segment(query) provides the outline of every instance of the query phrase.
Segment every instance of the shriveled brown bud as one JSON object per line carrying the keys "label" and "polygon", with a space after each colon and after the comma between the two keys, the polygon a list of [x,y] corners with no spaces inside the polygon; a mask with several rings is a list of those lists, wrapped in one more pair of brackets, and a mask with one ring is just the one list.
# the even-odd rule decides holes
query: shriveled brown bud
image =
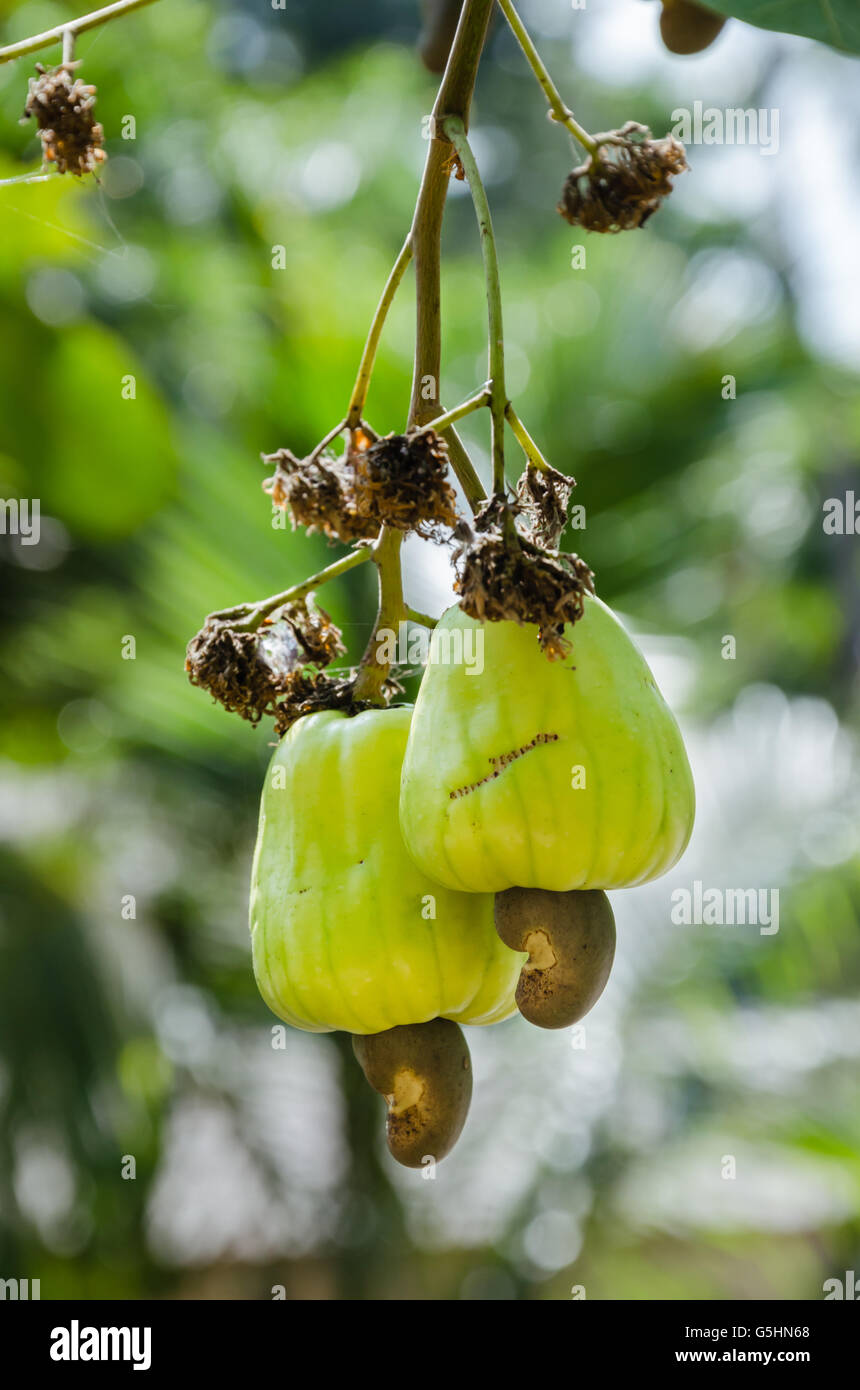
{"label": "shriveled brown bud", "polygon": [[320,532],[330,539],[349,543],[372,536],[378,528],[373,520],[360,512],[355,498],[353,469],[343,459],[324,453],[300,460],[287,449],[281,449],[271,454],[262,456],[265,463],[274,464],[274,474],[263,482],[263,488],[271,497],[273,505],[290,513],[294,528],[301,525],[309,532]]}
{"label": "shriveled brown bud", "polygon": [[[205,689],[228,710],[255,724],[267,713],[277,717],[276,701],[282,682],[261,644],[259,632],[238,631],[215,618],[211,618],[187,645],[186,671],[192,684]],[[284,634],[283,641],[291,643],[291,656],[294,662],[299,661],[299,644],[289,627]],[[282,649],[275,659],[280,663],[284,662],[285,654]]]}
{"label": "shriveled brown bud", "polygon": [[503,942],[514,950],[529,953],[517,986],[516,1001],[520,1012],[530,1023],[549,1029],[568,1027],[580,1020],[596,1004],[608,980],[614,958],[616,939],[614,916],[606,894],[598,890],[561,892],[515,887],[495,895],[495,927]]}
{"label": "shriveled brown bud", "polygon": [[431,428],[404,435],[392,434],[375,440],[368,447],[350,452],[349,457],[354,467],[356,507],[361,515],[372,518],[377,528],[384,524],[402,531],[413,531],[426,536],[438,535],[439,527],[452,527],[457,521],[456,496],[448,478],[448,451],[444,439]]}
{"label": "shriveled brown bud", "polygon": [[576,485],[575,479],[550,467],[539,469],[529,464],[516,485],[516,508],[519,530],[533,543],[556,549],[567,524],[570,501]]}
{"label": "shriveled brown bud", "polygon": [[570,223],[595,232],[612,233],[643,226],[673,189],[672,179],[688,168],[683,144],[671,135],[654,141],[647,128],[635,122],[630,122],[602,142],[597,152],[570,173],[564,185],[558,211]]}
{"label": "shriveled brown bud", "polygon": [[92,172],[105,160],[103,127],[94,118],[93,112],[96,96],[96,86],[85,84],[73,76],[77,63],[67,63],[49,71],[37,63],[38,77],[29,79],[29,89],[23,120],[36,116],[44,158],[55,165],[59,173],[71,173],[77,176]]}
{"label": "shriveled brown bud", "polygon": [[570,652],[570,644],[564,635],[564,627],[582,618],[585,592],[594,593],[593,573],[578,555],[540,549],[519,536],[513,521],[514,511],[503,498],[493,498],[475,518],[475,532],[467,532],[455,552],[455,589],[460,595],[460,608],[478,621],[513,621],[521,625],[534,624],[539,628],[538,641],[549,659],[561,659]]}
{"label": "shriveled brown bud", "polygon": [[[367,707],[367,702],[354,699],[354,677],[324,675],[319,669],[344,651],[341,634],[326,613],[307,601],[286,606],[277,618],[252,629],[242,623],[242,609],[211,615],[202,629],[188,644],[185,669],[192,684],[207,690],[223,707],[256,725],[264,717],[271,717],[280,736],[296,719],[322,709],[341,709],[353,713]],[[389,679],[382,692],[386,701],[402,689],[397,682]]]}
{"label": "shriveled brown bud", "polygon": [[326,666],[346,651],[342,638],[342,633],[332,621],[328,613],[316,604],[312,594],[305,599],[289,604],[280,610],[279,618],[291,627],[303,649],[306,660],[319,667]]}
{"label": "shriveled brown bud", "polygon": [[451,1151],[465,1124],[472,1095],[472,1074],[469,1050],[461,1029],[452,1021],[438,1018],[424,1023],[396,1027],[377,1034],[353,1036],[353,1049],[370,1085],[385,1098],[388,1109],[386,1135],[389,1152],[402,1165],[419,1169],[428,1158],[438,1162]]}
{"label": "shriveled brown bud", "polygon": [[697,53],[707,48],[719,34],[726,22],[726,17],[690,0],[663,0],[660,22],[661,35],[666,48],[677,55],[688,55]]}
{"label": "shriveled brown bud", "polygon": [[347,451],[339,458],[321,450],[300,461],[287,448],[262,458],[275,466],[274,474],[262,484],[276,506],[290,511],[293,523],[347,543],[375,536],[383,525],[439,539],[440,528],[453,526],[457,521],[456,496],[448,478],[448,454],[444,439],[430,428],[404,435],[393,434],[379,438],[364,424],[351,431]]}

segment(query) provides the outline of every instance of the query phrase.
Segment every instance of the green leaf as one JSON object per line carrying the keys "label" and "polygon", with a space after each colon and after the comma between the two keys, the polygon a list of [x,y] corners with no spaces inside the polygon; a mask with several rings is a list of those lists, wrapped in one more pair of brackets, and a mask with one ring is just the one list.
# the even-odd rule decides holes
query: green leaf
{"label": "green leaf", "polygon": [[855,0],[708,0],[708,8],[765,29],[808,37],[850,53],[860,53],[860,9]]}

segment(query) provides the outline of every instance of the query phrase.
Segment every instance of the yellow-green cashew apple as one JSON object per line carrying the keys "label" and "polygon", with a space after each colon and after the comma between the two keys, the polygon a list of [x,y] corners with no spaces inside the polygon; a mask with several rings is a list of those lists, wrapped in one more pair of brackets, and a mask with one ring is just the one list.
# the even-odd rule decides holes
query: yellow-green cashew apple
{"label": "yellow-green cashew apple", "polygon": [[412,710],[369,710],[350,718],[338,710],[317,713],[298,719],[277,747],[269,767],[262,799],[252,877],[250,919],[255,975],[263,997],[277,1015],[301,1029],[371,1034],[440,1017],[472,1024],[493,1023],[515,1012],[515,989],[525,956],[504,946],[494,930],[492,897],[452,892],[429,880],[410,859],[401,838],[397,813],[400,774]]}
{"label": "yellow-green cashew apple", "polygon": [[430,659],[416,703],[402,773],[400,805],[401,828],[409,852],[423,872],[450,888],[487,894],[518,886],[557,891],[620,888],[654,879],[675,864],[687,844],[694,818],[694,786],[680,731],[639,650],[609,607],[589,594],[583,618],[565,631],[572,647],[566,658],[552,662],[539,650],[536,628],[504,621],[479,624],[454,606],[443,616],[434,634]]}

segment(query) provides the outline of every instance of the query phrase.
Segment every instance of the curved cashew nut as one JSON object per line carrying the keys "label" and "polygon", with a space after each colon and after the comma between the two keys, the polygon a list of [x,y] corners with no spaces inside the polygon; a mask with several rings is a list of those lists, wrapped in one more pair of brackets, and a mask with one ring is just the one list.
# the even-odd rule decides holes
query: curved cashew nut
{"label": "curved cashew nut", "polygon": [[385,1098],[388,1108],[385,1138],[392,1156],[403,1165],[418,1168],[429,1155],[439,1162],[454,1146],[467,1117],[472,1091],[471,1059],[463,1032],[453,1021],[438,1018],[426,1023],[400,1026],[375,1034],[353,1036],[353,1049],[370,1085]]}
{"label": "curved cashew nut", "polygon": [[511,949],[528,952],[529,958],[522,969],[516,993],[518,1010],[529,1022],[544,1028],[566,1028],[579,1020],[596,1004],[607,982],[614,958],[616,937],[614,917],[606,895],[598,890],[560,892],[515,887],[495,895],[495,926],[500,937]]}

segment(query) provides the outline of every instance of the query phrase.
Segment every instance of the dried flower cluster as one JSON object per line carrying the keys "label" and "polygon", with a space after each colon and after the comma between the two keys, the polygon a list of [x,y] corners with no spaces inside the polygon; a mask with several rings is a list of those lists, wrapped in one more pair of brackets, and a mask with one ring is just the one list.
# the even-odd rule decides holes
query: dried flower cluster
{"label": "dried flower cluster", "polygon": [[300,461],[286,448],[264,457],[264,462],[276,465],[273,475],[262,484],[276,506],[289,510],[294,524],[346,543],[375,536],[383,524],[429,536],[438,534],[438,528],[456,524],[455,492],[447,480],[448,460],[446,442],[432,430],[375,438],[363,428],[352,433],[347,452],[339,458],[324,452]]}
{"label": "dried flower cluster", "polygon": [[286,605],[280,612],[280,619],[291,628],[303,650],[306,661],[320,667],[328,665],[345,651],[341,633],[328,614],[314,603],[312,595],[305,600]]}
{"label": "dried flower cluster", "polygon": [[286,606],[277,618],[254,631],[244,630],[233,614],[213,614],[187,647],[186,668],[191,683],[205,689],[228,710],[256,725],[265,715],[274,718],[277,734],[282,735],[299,716],[325,708],[354,709],[352,678],[327,676],[318,670],[344,651],[341,635],[326,613],[309,602]]}
{"label": "dried flower cluster", "polygon": [[288,449],[281,449],[272,454],[263,456],[263,462],[274,465],[274,474],[262,483],[274,505],[290,513],[294,528],[301,525],[309,532],[320,532],[332,540],[339,540],[347,544],[373,534],[374,530],[366,518],[359,515],[354,490],[354,472],[344,459],[325,453],[299,460]]}
{"label": "dried flower cluster", "polygon": [[576,485],[575,479],[552,468],[539,469],[530,464],[517,482],[515,510],[520,530],[525,537],[536,545],[543,546],[553,550],[557,548],[567,523],[571,498]]}
{"label": "dried flower cluster", "polygon": [[36,117],[45,159],[56,164],[59,173],[71,173],[77,176],[92,172],[106,157],[103,148],[103,128],[94,118],[96,86],[86,85],[73,75],[77,64],[68,63],[49,71],[37,63],[38,78],[31,78],[24,118]]}
{"label": "dried flower cluster", "polygon": [[456,496],[448,480],[448,455],[445,440],[431,428],[408,435],[392,434],[379,439],[354,455],[356,493],[360,510],[374,519],[377,528],[383,523],[402,531],[413,531],[426,536],[438,536],[438,527],[454,527],[457,521]]}
{"label": "dried flower cluster", "polygon": [[492,498],[476,517],[474,533],[467,534],[461,526],[461,539],[454,556],[456,573],[455,590],[461,595],[460,608],[478,621],[513,621],[521,625],[537,624],[540,647],[550,659],[561,659],[569,653],[571,644],[564,634],[564,627],[582,618],[585,594],[594,592],[593,573],[580,556],[539,548],[518,532],[513,521],[516,511],[504,498]]}
{"label": "dried flower cluster", "polygon": [[672,190],[673,178],[688,168],[683,144],[669,134],[662,140],[651,139],[649,129],[635,122],[628,122],[580,166],[568,174],[557,209],[568,222],[591,231],[612,233],[643,226]]}

